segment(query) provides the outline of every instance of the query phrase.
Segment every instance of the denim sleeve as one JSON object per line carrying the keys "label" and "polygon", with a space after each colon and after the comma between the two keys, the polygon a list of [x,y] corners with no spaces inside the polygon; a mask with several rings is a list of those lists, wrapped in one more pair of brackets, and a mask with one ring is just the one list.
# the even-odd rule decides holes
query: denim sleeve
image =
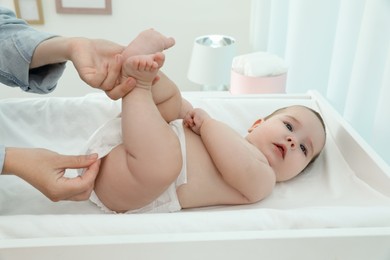
{"label": "denim sleeve", "polygon": [[55,35],[38,31],[27,25],[25,21],[18,19],[12,11],[2,7],[0,8],[0,82],[6,85],[16,87],[20,87],[23,91],[38,93],[42,94],[51,92],[55,87],[65,68],[65,63],[48,65],[38,68],[30,70],[29,68],[35,48],[43,41],[56,36]]}
{"label": "denim sleeve", "polygon": [[0,176],[1,174],[3,169],[5,157],[5,148],[4,146],[0,144]]}

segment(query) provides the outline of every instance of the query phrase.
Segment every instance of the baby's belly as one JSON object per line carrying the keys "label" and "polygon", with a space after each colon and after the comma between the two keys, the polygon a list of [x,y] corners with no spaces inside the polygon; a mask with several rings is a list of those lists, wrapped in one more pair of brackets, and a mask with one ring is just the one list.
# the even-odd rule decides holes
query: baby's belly
{"label": "baby's belly", "polygon": [[178,187],[177,192],[180,203],[183,208],[187,208],[226,204],[243,204],[246,200],[242,195],[225,182],[214,164],[212,159],[206,149],[200,137],[194,133],[189,129],[185,129],[187,156],[187,183]]}

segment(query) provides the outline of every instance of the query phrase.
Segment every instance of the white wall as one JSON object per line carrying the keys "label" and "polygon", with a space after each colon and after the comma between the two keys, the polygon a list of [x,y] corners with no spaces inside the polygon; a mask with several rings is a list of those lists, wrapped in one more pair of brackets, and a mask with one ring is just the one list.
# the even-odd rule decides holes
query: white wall
{"label": "white wall", "polygon": [[[187,80],[187,72],[193,41],[196,37],[207,34],[226,34],[237,39],[237,54],[243,54],[251,51],[249,35],[250,31],[250,13],[251,1],[223,0],[140,0],[137,1],[112,0],[113,11],[112,15],[82,15],[60,14],[56,13],[54,0],[42,0],[45,24],[34,26],[38,29],[66,36],[83,36],[93,38],[102,38],[126,45],[142,30],[152,27],[168,36],[173,36],[176,40],[175,47],[166,52],[167,59],[163,69],[178,85],[182,91],[197,90],[201,87]],[[67,69],[56,90],[47,96],[79,96],[95,90],[88,87],[80,80],[71,63],[67,64]],[[1,86],[0,97],[34,97],[34,95],[24,93],[20,90]],[[0,0],[0,4],[14,9],[13,0]]]}

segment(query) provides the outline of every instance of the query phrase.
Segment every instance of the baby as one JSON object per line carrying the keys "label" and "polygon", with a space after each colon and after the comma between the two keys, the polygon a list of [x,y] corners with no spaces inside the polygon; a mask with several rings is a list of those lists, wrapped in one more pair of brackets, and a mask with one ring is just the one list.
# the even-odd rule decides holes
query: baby
{"label": "baby", "polygon": [[[228,126],[209,116],[204,110],[192,107],[181,95],[175,84],[159,71],[165,60],[163,52],[150,55],[133,56],[128,59],[123,68],[127,75],[137,79],[137,86],[122,99],[122,115],[103,126],[91,139],[88,153],[97,152],[103,157],[91,200],[108,212],[130,213],[153,212],[173,212],[181,209],[217,205],[249,204],[262,200],[272,192],[276,182],[289,180],[297,175],[318,156],[324,146],[326,137],[324,123],[318,113],[304,106],[293,106],[280,109],[267,117],[256,121],[248,130],[248,135],[243,137]],[[159,80],[152,86],[157,76]]]}

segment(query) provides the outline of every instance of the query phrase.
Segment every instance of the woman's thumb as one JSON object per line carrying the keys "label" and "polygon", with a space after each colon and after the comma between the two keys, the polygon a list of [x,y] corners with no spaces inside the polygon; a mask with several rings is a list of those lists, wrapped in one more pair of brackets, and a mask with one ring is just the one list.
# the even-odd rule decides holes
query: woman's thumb
{"label": "woman's thumb", "polygon": [[94,153],[95,154],[83,155],[78,155],[70,156],[66,156],[65,160],[63,161],[64,165],[63,166],[67,168],[74,169],[88,167],[92,164],[98,160],[98,154]]}

